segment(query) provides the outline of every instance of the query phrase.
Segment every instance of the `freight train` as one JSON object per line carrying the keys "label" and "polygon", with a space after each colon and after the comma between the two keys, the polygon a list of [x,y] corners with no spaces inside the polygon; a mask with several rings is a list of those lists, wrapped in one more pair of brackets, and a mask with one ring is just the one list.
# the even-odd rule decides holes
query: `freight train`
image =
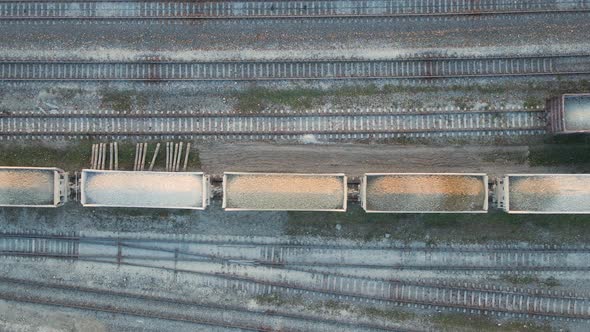
{"label": "freight train", "polygon": [[0,167],[0,207],[59,207],[69,200],[76,201],[86,207],[117,207],[183,209],[205,210],[214,194],[213,181],[222,197],[222,208],[228,211],[326,211],[341,212],[346,211],[348,201],[359,202],[367,213],[487,213],[490,207],[501,209],[508,213],[531,214],[590,214],[590,174],[512,174],[491,178],[481,173],[369,173],[356,180],[348,177],[344,174],[313,174],[225,172],[223,177],[214,181],[207,175],[201,172],[174,172],[83,170],[79,173],[68,173],[57,168],[15,167]]}

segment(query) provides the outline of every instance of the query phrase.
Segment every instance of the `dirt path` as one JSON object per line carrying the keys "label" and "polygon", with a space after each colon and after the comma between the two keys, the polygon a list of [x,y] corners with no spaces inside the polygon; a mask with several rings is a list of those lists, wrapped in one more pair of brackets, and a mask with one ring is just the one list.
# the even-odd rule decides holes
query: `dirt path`
{"label": "dirt path", "polygon": [[224,171],[294,172],[343,172],[350,176],[357,176],[367,172],[484,172],[491,175],[512,172],[536,173],[550,171],[568,171],[562,168],[558,169],[543,167],[530,167],[526,161],[529,150],[527,146],[449,146],[445,147],[400,145],[354,144],[299,145],[260,143],[223,143],[218,142],[205,144],[199,147],[202,166],[204,171],[211,174],[220,174]]}

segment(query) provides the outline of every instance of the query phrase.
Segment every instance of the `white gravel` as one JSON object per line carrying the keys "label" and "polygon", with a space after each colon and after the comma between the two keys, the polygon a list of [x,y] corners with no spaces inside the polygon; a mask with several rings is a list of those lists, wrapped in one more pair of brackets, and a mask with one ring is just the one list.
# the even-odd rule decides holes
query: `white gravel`
{"label": "white gravel", "polygon": [[195,209],[203,207],[203,175],[198,173],[135,172],[115,171],[96,171],[84,170],[82,180],[83,204],[90,206],[107,206],[181,208]]}
{"label": "white gravel", "polygon": [[52,49],[0,49],[0,58],[50,59],[54,58],[105,61],[120,61],[147,60],[156,58],[177,61],[203,61],[246,60],[259,61],[270,60],[350,59],[383,60],[401,57],[428,56],[438,55],[443,56],[495,56],[518,55],[522,56],[544,54],[575,53],[582,53],[590,48],[590,43],[584,44],[552,44],[531,44],[520,47],[515,51],[514,47],[507,46],[460,48],[447,48],[443,50],[430,48],[397,47],[387,48],[368,48],[327,49],[299,50],[295,49],[283,50],[277,49],[272,51],[256,49],[228,50],[201,50],[197,52],[190,50],[167,51],[163,50],[156,52],[146,51],[142,49],[109,47],[87,47],[69,50],[60,48]]}

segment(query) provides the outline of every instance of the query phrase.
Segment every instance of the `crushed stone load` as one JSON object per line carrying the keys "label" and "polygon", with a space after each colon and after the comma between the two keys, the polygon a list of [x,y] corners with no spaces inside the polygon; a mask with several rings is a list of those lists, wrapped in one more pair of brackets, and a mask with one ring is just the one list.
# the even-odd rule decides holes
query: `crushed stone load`
{"label": "crushed stone load", "polygon": [[568,131],[590,131],[590,95],[566,95],[564,99],[565,127]]}
{"label": "crushed stone load", "polygon": [[187,172],[147,172],[83,170],[82,174],[81,201],[84,206],[137,207],[160,208],[204,209],[206,199],[204,177],[203,173]]}
{"label": "crushed stone load", "polygon": [[55,206],[55,197],[54,193],[56,170],[52,169],[18,168],[6,168],[2,167],[0,170],[0,206]]}
{"label": "crushed stone load", "polygon": [[506,176],[508,187],[508,212],[514,213],[590,213],[590,175],[555,174],[553,175],[510,175]]}
{"label": "crushed stone load", "polygon": [[299,210],[317,211],[321,210],[344,211],[346,207],[347,184],[345,174],[308,174],[246,173],[224,173],[224,198],[223,207],[229,210]]}
{"label": "crushed stone load", "polygon": [[390,174],[366,174],[364,180],[363,191],[363,206],[367,212],[487,212],[487,176],[483,174],[436,174],[392,173]]}

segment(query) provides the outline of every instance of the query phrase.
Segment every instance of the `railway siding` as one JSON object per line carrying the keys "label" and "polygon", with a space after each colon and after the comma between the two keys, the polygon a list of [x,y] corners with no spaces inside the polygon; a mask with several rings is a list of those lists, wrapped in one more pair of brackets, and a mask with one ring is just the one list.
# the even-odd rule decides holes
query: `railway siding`
{"label": "railway siding", "polygon": [[322,79],[339,80],[344,79],[429,78],[482,77],[525,76],[590,73],[590,56],[585,54],[557,55],[520,57],[432,58],[414,58],[383,60],[370,60],[262,61],[190,62],[151,61],[133,62],[96,62],[63,60],[45,61],[23,60],[0,60],[0,80],[15,81],[24,80],[43,81],[52,80],[65,81],[69,80],[90,81],[200,81],[249,80],[315,80]]}
{"label": "railway siding", "polygon": [[43,116],[20,114],[0,116],[0,138],[13,136],[24,137],[44,137],[115,136],[207,136],[212,137],[223,136],[228,137],[268,135],[274,137],[292,137],[311,134],[345,138],[354,135],[371,135],[387,137],[406,136],[417,134],[428,136],[450,136],[460,132],[468,135],[507,134],[526,134],[545,133],[546,127],[543,110],[525,110],[523,111],[455,112],[409,113],[337,114],[304,115],[299,114],[289,115],[284,114],[262,115],[173,115],[138,115],[116,114],[91,115],[75,114],[54,117],[50,115]]}

